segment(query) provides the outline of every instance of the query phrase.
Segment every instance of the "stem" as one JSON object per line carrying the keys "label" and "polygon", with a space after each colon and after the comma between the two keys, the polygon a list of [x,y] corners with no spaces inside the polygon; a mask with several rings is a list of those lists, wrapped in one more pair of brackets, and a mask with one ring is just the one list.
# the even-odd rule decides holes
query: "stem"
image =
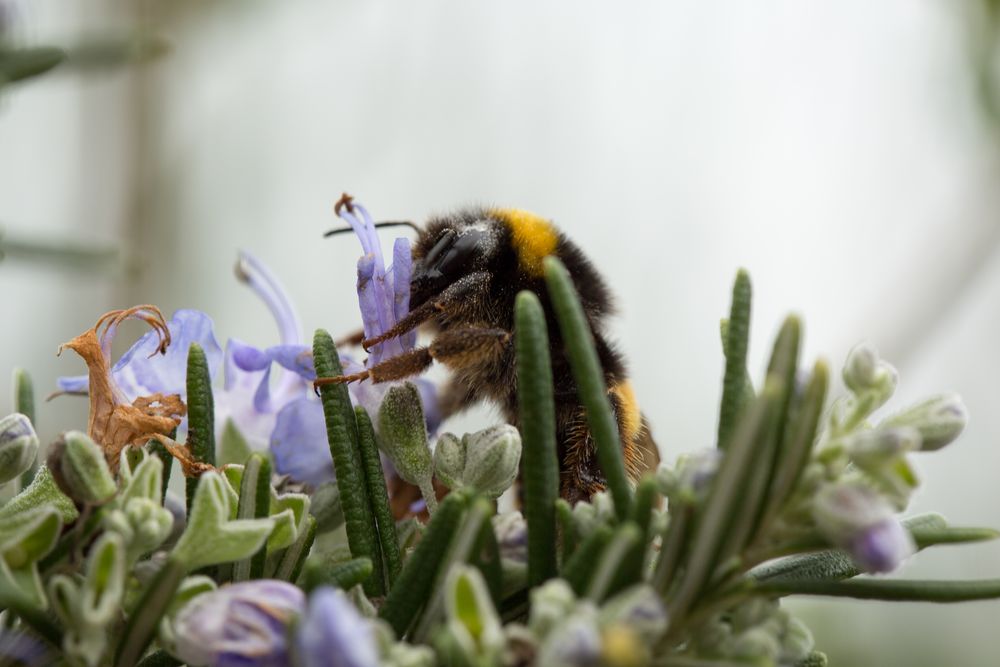
{"label": "stem", "polygon": [[796,595],[813,595],[889,601],[909,601],[943,603],[950,603],[1000,598],[1000,579],[957,581],[885,579],[856,579],[847,581],[774,581],[756,584],[753,589],[756,593],[775,596]]}
{"label": "stem", "polygon": [[171,557],[150,583],[135,606],[132,614],[128,619],[116,649],[114,663],[115,667],[131,667],[136,664],[150,642],[157,627],[185,575],[186,569],[182,563]]}
{"label": "stem", "polygon": [[437,510],[438,504],[435,490],[431,479],[421,480],[418,487],[427,507],[429,515],[433,515]]}

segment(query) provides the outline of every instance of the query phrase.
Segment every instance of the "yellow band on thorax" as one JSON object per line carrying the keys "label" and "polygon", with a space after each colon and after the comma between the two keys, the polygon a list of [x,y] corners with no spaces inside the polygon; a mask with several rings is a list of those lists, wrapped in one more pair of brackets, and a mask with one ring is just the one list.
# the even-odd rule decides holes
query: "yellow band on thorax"
{"label": "yellow band on thorax", "polygon": [[512,245],[517,253],[521,270],[532,276],[539,277],[543,275],[543,259],[555,252],[558,242],[558,234],[549,221],[528,211],[517,209],[491,209],[491,214],[508,226],[512,236]]}

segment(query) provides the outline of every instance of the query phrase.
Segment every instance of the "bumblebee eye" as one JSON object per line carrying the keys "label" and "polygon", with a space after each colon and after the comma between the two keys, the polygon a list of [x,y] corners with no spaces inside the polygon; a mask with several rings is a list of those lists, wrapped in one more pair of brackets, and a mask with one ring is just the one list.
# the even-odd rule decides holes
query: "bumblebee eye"
{"label": "bumblebee eye", "polygon": [[446,230],[423,259],[415,264],[411,281],[411,291],[410,308],[415,308],[459,278],[462,272],[479,251],[483,237],[483,232],[479,230],[467,230],[460,236],[453,230]]}
{"label": "bumblebee eye", "polygon": [[480,230],[469,230],[458,238],[454,243],[443,255],[437,263],[437,268],[444,276],[456,275],[475,255],[480,244],[483,234]]}
{"label": "bumblebee eye", "polygon": [[434,266],[437,261],[439,256],[455,242],[456,234],[454,230],[448,228],[441,236],[435,244],[423,259],[423,264],[429,267]]}

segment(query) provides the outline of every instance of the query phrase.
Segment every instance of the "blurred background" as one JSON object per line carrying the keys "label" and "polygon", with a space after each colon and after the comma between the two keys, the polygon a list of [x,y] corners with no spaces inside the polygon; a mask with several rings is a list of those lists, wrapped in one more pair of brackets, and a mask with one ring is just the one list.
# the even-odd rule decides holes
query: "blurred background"
{"label": "blurred background", "polygon": [[[759,374],[780,318],[790,309],[804,315],[807,358],[823,355],[837,368],[852,344],[871,339],[900,371],[900,389],[889,410],[933,393],[959,391],[973,418],[960,442],[917,463],[924,482],[910,512],[938,510],[955,523],[1000,526],[1000,398],[993,373],[1000,370],[1000,146],[998,139],[997,11],[992,2],[930,0],[622,3],[289,2],[0,0],[0,39],[19,46],[61,46],[70,57],[45,75],[0,87],[0,293],[4,303],[0,374],[20,365],[31,372],[40,396],[55,388],[55,377],[84,372],[76,356],[54,357],[56,346],[88,328],[106,310],[142,303],[202,309],[212,315],[220,343],[233,336],[261,346],[277,343],[275,324],[261,302],[233,277],[236,251],[248,249],[273,269],[294,299],[308,333],[320,325],[338,334],[359,326],[353,276],[359,245],[347,235],[321,242],[320,233],[336,225],[331,207],[343,190],[355,195],[380,219],[417,219],[469,203],[513,205],[551,217],[588,252],[620,298],[613,334],[628,356],[637,392],[666,458],[713,444],[722,366],[717,320],[727,312],[731,280],[740,265],[750,269],[755,288],[752,369]],[[952,607],[797,600],[790,605],[810,626],[834,665],[982,666],[1000,661],[997,602]],[[1000,545],[922,552],[901,571],[908,577],[1000,576]],[[86,400],[66,396],[38,407],[42,440],[86,423]],[[459,430],[496,418],[485,408],[450,426]],[[10,405],[10,389],[3,386],[0,405]]]}

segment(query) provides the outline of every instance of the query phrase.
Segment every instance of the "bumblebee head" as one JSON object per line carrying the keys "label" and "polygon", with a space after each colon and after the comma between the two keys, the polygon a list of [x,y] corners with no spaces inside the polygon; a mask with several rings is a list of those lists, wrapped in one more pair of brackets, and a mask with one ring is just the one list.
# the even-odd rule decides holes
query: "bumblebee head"
{"label": "bumblebee head", "polygon": [[413,249],[414,262],[411,283],[410,308],[413,309],[439,294],[450,285],[471,273],[482,269],[486,264],[490,250],[495,245],[496,231],[496,221],[488,219],[470,219],[465,215],[431,221],[415,242]]}

